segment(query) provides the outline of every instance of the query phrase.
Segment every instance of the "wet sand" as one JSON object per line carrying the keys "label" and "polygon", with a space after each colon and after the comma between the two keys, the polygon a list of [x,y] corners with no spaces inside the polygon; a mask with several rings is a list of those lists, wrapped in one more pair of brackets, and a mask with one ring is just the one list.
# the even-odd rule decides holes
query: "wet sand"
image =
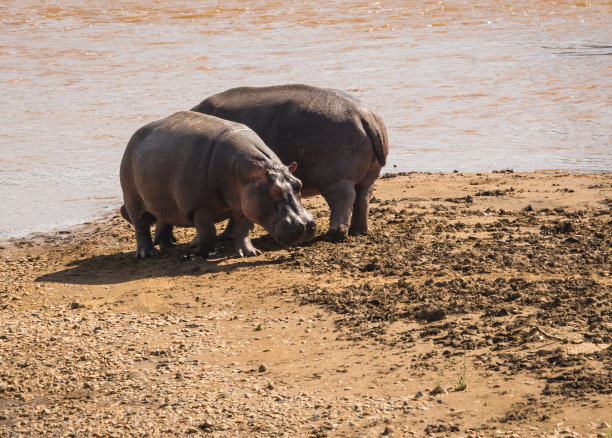
{"label": "wet sand", "polygon": [[[193,434],[211,436],[608,436],[612,430],[612,292],[612,175],[505,171],[475,174],[389,174],[377,181],[371,212],[372,233],[335,244],[319,239],[299,247],[280,247],[257,227],[253,244],[266,252],[255,258],[235,259],[230,244],[220,243],[216,255],[206,262],[183,257],[194,230],[178,230],[179,245],[158,258],[135,262],[130,258],[136,246],[132,228],[116,214],[75,229],[3,242],[0,257],[0,436],[161,436]],[[321,198],[305,201],[324,230],[329,212]]]}

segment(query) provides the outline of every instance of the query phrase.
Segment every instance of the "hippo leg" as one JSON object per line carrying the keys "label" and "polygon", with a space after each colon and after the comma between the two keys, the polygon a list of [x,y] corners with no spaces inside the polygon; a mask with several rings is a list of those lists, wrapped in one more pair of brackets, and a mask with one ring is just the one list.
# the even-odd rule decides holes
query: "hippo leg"
{"label": "hippo leg", "polygon": [[177,240],[173,233],[173,226],[162,222],[158,221],[155,228],[155,232],[153,240],[153,244],[158,244],[161,249],[170,248],[174,246]]}
{"label": "hippo leg", "polygon": [[347,236],[349,228],[349,217],[356,195],[354,184],[351,180],[342,180],[332,185],[327,187],[321,193],[330,207],[331,212],[329,229],[326,235],[327,239],[333,241],[343,241]]}
{"label": "hippo leg", "polygon": [[247,257],[260,255],[261,251],[257,249],[252,245],[249,234],[253,227],[253,223],[245,217],[241,217],[234,220],[232,224],[232,235],[234,240],[236,255],[238,257]]}
{"label": "hippo leg", "polygon": [[146,212],[139,216],[131,215],[130,216],[135,229],[137,244],[137,250],[135,256],[135,260],[142,259],[160,255],[160,251],[154,248],[151,236],[150,226],[156,219],[149,213]]}
{"label": "hippo leg", "polygon": [[232,238],[233,234],[233,230],[234,222],[233,218],[230,218],[224,231],[217,236],[217,240],[229,240]]}
{"label": "hippo leg", "polygon": [[194,212],[193,216],[193,220],[197,233],[196,237],[189,246],[195,247],[195,254],[204,258],[207,259],[210,252],[214,250],[215,245],[216,233],[213,216],[206,209],[199,209]]}
{"label": "hippo leg", "polygon": [[378,178],[380,171],[380,166],[373,166],[368,172],[362,181],[355,186],[356,195],[353,207],[349,232],[350,235],[360,235],[367,234],[368,228],[369,205],[373,190],[374,181]]}

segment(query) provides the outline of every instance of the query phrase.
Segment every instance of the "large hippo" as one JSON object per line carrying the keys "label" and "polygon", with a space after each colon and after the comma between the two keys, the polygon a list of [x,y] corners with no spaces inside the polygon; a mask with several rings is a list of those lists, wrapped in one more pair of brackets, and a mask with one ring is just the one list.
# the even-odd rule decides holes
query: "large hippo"
{"label": "large hippo", "polygon": [[192,110],[245,124],[255,131],[270,148],[278,155],[283,163],[297,162],[299,166],[295,174],[303,183],[302,193],[304,197],[322,194],[331,209],[329,230],[326,236],[332,240],[343,240],[348,233],[353,235],[364,234],[368,231],[368,213],[373,184],[385,163],[388,150],[388,143],[386,129],[380,117],[356,99],[340,91],[303,85],[281,85],[261,88],[251,87],[234,88],[209,97],[196,106]]}
{"label": "large hippo", "polygon": [[173,246],[172,226],[195,227],[198,235],[191,244],[195,247],[195,253],[205,258],[214,247],[216,230],[214,224],[231,216],[234,221],[233,235],[237,255],[255,255],[261,253],[250,243],[249,232],[254,222],[260,225],[280,243],[293,243],[313,237],[315,232],[315,221],[300,203],[301,182],[291,173],[296,167],[295,162],[287,168],[280,160],[251,129],[244,125],[195,112],[183,111],[140,128],[130,139],[121,162],[120,179],[124,197],[123,216],[134,225],[137,242],[136,259],[145,258],[160,254],[151,240],[150,225],[157,220],[156,241],[161,248]]}

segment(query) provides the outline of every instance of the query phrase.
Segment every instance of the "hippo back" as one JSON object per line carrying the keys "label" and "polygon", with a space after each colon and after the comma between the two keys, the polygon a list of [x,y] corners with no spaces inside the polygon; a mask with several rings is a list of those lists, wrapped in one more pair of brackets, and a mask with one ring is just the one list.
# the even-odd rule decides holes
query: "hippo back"
{"label": "hippo back", "polygon": [[255,131],[285,164],[295,161],[299,164],[296,174],[303,182],[305,190],[323,187],[341,175],[359,182],[372,161],[378,161],[380,167],[384,165],[388,149],[385,127],[379,117],[367,108],[358,100],[339,91],[295,84],[267,87],[243,87],[231,89],[208,98],[196,106],[192,110],[245,124]]}

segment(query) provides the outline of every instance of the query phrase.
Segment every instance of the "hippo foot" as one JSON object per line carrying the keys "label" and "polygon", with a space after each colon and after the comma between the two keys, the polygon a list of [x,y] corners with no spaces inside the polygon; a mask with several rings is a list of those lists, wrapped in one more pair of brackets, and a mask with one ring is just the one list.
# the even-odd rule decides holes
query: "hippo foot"
{"label": "hippo foot", "polygon": [[193,260],[198,257],[200,257],[203,261],[207,261],[209,256],[209,254],[207,251],[203,252],[195,251],[190,257],[191,260]]}
{"label": "hippo foot", "polygon": [[156,238],[153,242],[154,244],[158,244],[161,250],[162,249],[166,249],[174,247],[177,240],[172,233],[170,236]]}
{"label": "hippo foot", "polygon": [[330,228],[327,232],[325,236],[325,239],[329,241],[336,242],[340,242],[345,240],[348,234],[348,229],[349,228],[344,225],[339,226],[341,227],[335,228]]}
{"label": "hippo foot", "polygon": [[156,256],[158,256],[162,253],[160,251],[153,247],[149,247],[151,248],[139,248],[134,256],[135,260],[144,259]]}
{"label": "hippo foot", "polygon": [[153,242],[159,245],[160,249],[167,249],[171,248],[175,246],[175,240],[171,239],[163,240],[159,239],[157,242]]}
{"label": "hippo foot", "polygon": [[179,261],[192,261],[196,260],[197,257],[201,257],[205,260],[207,260],[209,256],[213,256],[217,253],[214,251],[212,251],[208,253],[206,257],[199,254],[195,252],[184,253],[179,256]]}
{"label": "hippo foot", "polygon": [[194,255],[202,258],[206,261],[210,255],[214,255],[215,254],[214,247],[207,246],[205,247],[200,245],[196,245],[193,252]]}
{"label": "hippo foot", "polygon": [[240,258],[256,256],[260,255],[263,253],[261,251],[253,247],[249,249],[245,248],[241,248],[236,250],[236,257]]}

